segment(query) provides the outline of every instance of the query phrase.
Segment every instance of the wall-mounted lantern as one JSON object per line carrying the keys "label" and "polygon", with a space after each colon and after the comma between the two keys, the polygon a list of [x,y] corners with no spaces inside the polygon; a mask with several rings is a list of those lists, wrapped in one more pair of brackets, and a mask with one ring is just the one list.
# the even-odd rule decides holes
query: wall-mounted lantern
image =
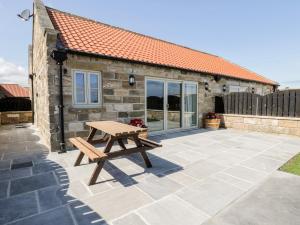
{"label": "wall-mounted lantern", "polygon": [[215,75],[214,78],[214,79],[216,82],[220,81],[221,77],[219,75]]}
{"label": "wall-mounted lantern", "polygon": [[129,80],[128,81],[130,86],[133,86],[135,83],[135,76],[131,74],[130,76],[129,74]]}
{"label": "wall-mounted lantern", "polygon": [[227,90],[227,86],[224,84],[222,88],[223,92],[226,92]]}
{"label": "wall-mounted lantern", "polygon": [[255,91],[255,89],[256,88],[252,87],[251,91],[254,95]]}
{"label": "wall-mounted lantern", "polygon": [[206,91],[210,90],[209,89],[209,85],[208,82],[205,82],[204,85]]}

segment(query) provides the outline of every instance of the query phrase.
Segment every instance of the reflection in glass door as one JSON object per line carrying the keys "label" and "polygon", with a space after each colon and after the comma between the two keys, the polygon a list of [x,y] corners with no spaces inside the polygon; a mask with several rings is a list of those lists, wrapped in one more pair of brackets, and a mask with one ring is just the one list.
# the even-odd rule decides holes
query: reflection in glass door
{"label": "reflection in glass door", "polygon": [[184,83],[184,119],[185,127],[192,127],[197,125],[197,85],[192,83]]}
{"label": "reflection in glass door", "polygon": [[182,84],[177,82],[178,83],[172,82],[168,82],[167,89],[167,129],[171,129],[180,128],[181,126],[181,105],[182,97],[181,99],[182,91]]}
{"label": "reflection in glass door", "polygon": [[147,100],[146,98],[147,104],[147,124],[150,132],[151,131],[159,131],[164,130],[164,83],[163,81],[153,80],[147,80],[147,85],[146,83],[147,91]]}

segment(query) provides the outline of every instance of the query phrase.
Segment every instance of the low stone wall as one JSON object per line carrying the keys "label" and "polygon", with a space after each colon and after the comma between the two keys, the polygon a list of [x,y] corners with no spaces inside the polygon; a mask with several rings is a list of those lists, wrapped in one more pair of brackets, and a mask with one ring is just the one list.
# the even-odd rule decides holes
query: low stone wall
{"label": "low stone wall", "polygon": [[300,118],[281,117],[261,116],[244,115],[228,114],[222,114],[222,124],[227,128],[233,128],[243,130],[272,133],[292,135],[300,136]]}
{"label": "low stone wall", "polygon": [[10,124],[27,123],[31,123],[32,121],[32,112],[30,111],[11,111],[7,112],[1,112],[0,115],[0,124]]}

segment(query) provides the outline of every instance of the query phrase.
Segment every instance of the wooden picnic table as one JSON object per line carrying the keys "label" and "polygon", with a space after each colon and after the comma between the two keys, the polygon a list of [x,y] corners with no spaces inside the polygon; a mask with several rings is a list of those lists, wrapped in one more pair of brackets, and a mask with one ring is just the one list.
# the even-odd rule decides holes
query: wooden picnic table
{"label": "wooden picnic table", "polygon": [[[97,162],[97,165],[89,181],[89,185],[95,184],[100,172],[103,167],[106,160],[130,154],[136,153],[140,153],[147,167],[153,167],[147,155],[146,151],[154,148],[162,146],[157,143],[150,140],[139,137],[139,133],[142,132],[147,131],[147,129],[133,126],[113,121],[97,121],[93,122],[87,122],[86,124],[91,127],[90,133],[86,141],[79,137],[69,139],[73,146],[77,147],[80,151],[79,155],[74,165],[75,166],[79,166],[85,154],[89,158],[89,162]],[[136,146],[129,148],[127,148],[124,142],[125,139],[129,139],[133,140]],[[97,149],[92,145],[99,143],[107,143],[102,151]],[[97,140],[94,139],[95,135],[98,130],[104,133],[103,137]],[[117,142],[121,149],[116,151],[111,151],[112,147],[115,142]]]}

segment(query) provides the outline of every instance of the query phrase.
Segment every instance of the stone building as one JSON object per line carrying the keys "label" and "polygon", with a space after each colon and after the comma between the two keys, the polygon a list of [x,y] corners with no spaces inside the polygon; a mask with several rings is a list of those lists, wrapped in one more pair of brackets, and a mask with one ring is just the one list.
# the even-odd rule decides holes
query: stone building
{"label": "stone building", "polygon": [[[63,71],[64,125],[66,139],[75,136],[87,136],[89,132],[84,122],[98,120],[115,120],[127,123],[133,118],[142,118],[149,128],[150,132],[164,132],[198,127],[202,127],[202,117],[206,112],[214,111],[215,103],[214,97],[233,91],[246,91],[264,94],[272,92],[276,83],[262,76],[231,63],[220,57],[191,49],[147,36],[47,7],[39,0],[34,0],[33,41],[29,55],[29,66],[33,81],[34,111],[35,123],[40,129],[46,143],[53,150],[57,150],[59,145],[58,137],[60,132],[58,120],[59,84],[59,68],[55,61],[50,57],[50,52],[60,46],[66,50],[68,59],[64,62]],[[130,78],[134,81],[129,83]]]}

